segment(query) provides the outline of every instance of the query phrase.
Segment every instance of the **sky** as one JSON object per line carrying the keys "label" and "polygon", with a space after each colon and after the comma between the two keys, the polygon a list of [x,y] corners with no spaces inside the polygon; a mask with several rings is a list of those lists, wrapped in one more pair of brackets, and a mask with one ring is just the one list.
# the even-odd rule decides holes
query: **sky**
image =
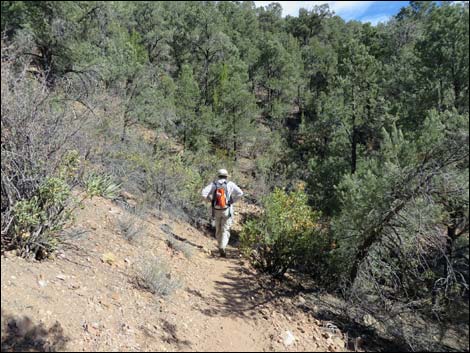
{"label": "sky", "polygon": [[276,2],[280,3],[283,9],[283,16],[289,15],[294,16],[298,16],[298,12],[300,8],[312,9],[313,6],[328,3],[331,10],[332,10],[346,21],[353,20],[357,20],[363,22],[370,22],[373,26],[381,22],[385,22],[392,16],[398,13],[401,8],[408,5],[409,1],[255,1],[256,7],[265,6],[272,2]]}

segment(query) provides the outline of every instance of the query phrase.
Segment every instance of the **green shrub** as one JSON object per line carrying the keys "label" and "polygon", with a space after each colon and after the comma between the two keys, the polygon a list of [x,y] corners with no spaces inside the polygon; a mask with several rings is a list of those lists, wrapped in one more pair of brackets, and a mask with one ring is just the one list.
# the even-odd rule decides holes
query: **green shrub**
{"label": "green shrub", "polygon": [[72,211],[78,204],[73,198],[71,192],[70,180],[75,177],[75,172],[80,161],[76,150],[65,154],[60,166],[58,176],[49,176],[44,179],[31,198],[17,201],[12,210],[13,219],[12,220],[13,225],[11,234],[12,240],[10,247],[19,250],[21,255],[27,257],[31,256],[40,259],[47,257],[56,249],[60,242],[59,233],[72,218]]}
{"label": "green shrub", "polygon": [[87,192],[90,197],[97,196],[101,196],[112,200],[118,197],[121,185],[114,182],[112,178],[108,175],[102,175],[95,173],[91,173],[85,181],[85,187]]}
{"label": "green shrub", "polygon": [[254,264],[261,269],[279,277],[283,275],[289,268],[310,268],[311,264],[319,258],[323,258],[328,248],[328,241],[319,223],[320,214],[311,209],[307,203],[307,196],[302,189],[289,194],[282,190],[277,189],[263,201],[266,211],[258,218],[247,221],[241,232],[241,247],[244,254],[250,257]]}

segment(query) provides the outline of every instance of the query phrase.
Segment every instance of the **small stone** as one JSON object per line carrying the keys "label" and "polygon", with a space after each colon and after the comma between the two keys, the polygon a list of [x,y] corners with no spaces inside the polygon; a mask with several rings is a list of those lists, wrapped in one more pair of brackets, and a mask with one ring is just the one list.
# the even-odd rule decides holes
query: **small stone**
{"label": "small stone", "polygon": [[17,278],[17,277],[12,275],[11,278],[11,279],[16,280]]}
{"label": "small stone", "polygon": [[346,342],[342,339],[340,337],[336,337],[333,341],[336,347],[338,347],[342,349],[346,348]]}
{"label": "small stone", "polygon": [[299,296],[299,297],[296,304],[298,306],[302,306],[306,304],[306,300],[303,297]]}
{"label": "small stone", "polygon": [[46,287],[48,282],[44,280],[39,280],[38,283],[38,285],[42,288]]}
{"label": "small stone", "polygon": [[110,252],[103,254],[101,260],[105,263],[109,263],[107,264],[112,265],[116,263],[116,258],[114,254]]}
{"label": "small stone", "polygon": [[11,250],[13,251],[5,251],[4,253],[4,257],[7,258],[11,258],[16,256],[17,255],[16,250]]}
{"label": "small stone", "polygon": [[107,308],[109,308],[110,307],[110,303],[107,301],[103,299],[100,299],[99,302],[101,305]]}
{"label": "small stone", "polygon": [[366,326],[375,326],[378,322],[374,317],[368,314],[363,317],[363,321]]}
{"label": "small stone", "polygon": [[62,274],[60,274],[56,276],[56,278],[61,280],[64,281],[66,280],[66,276]]}
{"label": "small stone", "polygon": [[364,339],[363,341],[362,337],[359,336],[354,339],[354,347],[355,351],[357,351],[362,348],[362,346],[364,342]]}
{"label": "small stone", "polygon": [[295,341],[295,337],[292,333],[291,331],[287,331],[283,334],[282,341],[283,339],[283,344],[287,347],[293,345]]}

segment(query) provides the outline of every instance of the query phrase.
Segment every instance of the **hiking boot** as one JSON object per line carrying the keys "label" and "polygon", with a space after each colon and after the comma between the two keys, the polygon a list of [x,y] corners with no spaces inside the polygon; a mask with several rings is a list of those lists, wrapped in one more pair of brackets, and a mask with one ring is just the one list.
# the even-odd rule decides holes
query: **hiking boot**
{"label": "hiking boot", "polygon": [[219,249],[219,253],[221,257],[226,258],[226,253],[225,249]]}

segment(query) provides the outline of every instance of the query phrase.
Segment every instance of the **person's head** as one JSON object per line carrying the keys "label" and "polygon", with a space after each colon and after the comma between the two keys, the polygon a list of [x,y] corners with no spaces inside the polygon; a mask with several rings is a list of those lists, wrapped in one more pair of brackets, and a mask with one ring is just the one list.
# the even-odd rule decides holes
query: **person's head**
{"label": "person's head", "polygon": [[228,173],[226,169],[219,169],[218,172],[218,177],[222,179],[227,179],[228,177]]}

